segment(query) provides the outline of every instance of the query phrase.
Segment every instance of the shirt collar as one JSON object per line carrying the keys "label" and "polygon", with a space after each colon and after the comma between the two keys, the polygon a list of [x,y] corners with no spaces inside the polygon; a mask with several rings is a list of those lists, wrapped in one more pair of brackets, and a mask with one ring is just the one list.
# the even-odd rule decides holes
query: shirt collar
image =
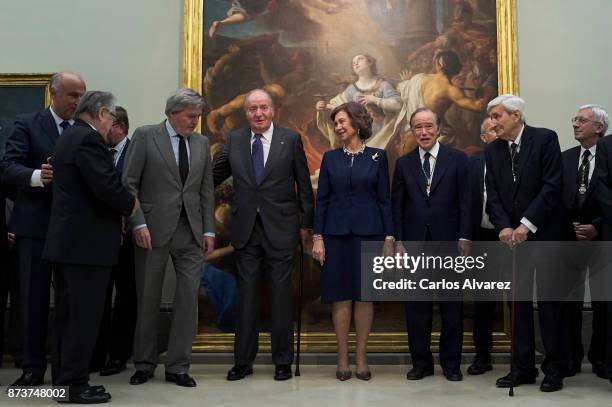
{"label": "shirt collar", "polygon": [[51,106],[49,109],[54,120],[57,126],[59,127],[62,122],[66,121],[72,125],[74,124],[74,120],[73,119],[67,120],[65,120],[58,116]]}
{"label": "shirt collar", "polygon": [[117,152],[122,151],[128,139],[127,137],[124,137],[124,139],[116,145],[114,147],[110,147],[116,150]]}
{"label": "shirt collar", "polygon": [[[596,153],[597,144],[594,144],[591,148],[587,149],[590,151],[592,157],[594,157]],[[585,148],[581,146],[580,151],[580,157],[582,158],[583,155],[586,150]]]}
{"label": "shirt collar", "polygon": [[[438,141],[436,141],[436,142],[432,148],[428,151],[433,158],[436,159],[439,151],[440,145]],[[419,147],[419,153],[421,161],[423,161],[424,157],[427,152],[427,151]]]}
{"label": "shirt collar", "polygon": [[514,143],[518,145],[520,150],[520,145],[522,136],[525,126],[524,124],[523,124],[519,133],[516,139],[513,141],[508,140],[508,146],[511,147],[512,143]]}
{"label": "shirt collar", "polygon": [[[262,139],[264,139],[268,141],[271,141],[273,135],[274,127],[273,123],[271,123],[270,127],[264,132],[260,134],[262,134]],[[254,133],[251,129],[251,139],[252,141],[256,133]]]}
{"label": "shirt collar", "polygon": [[190,135],[191,134],[183,135],[179,135],[172,126],[169,121],[169,120],[166,119],[165,124],[166,129],[170,137],[171,138],[175,136],[182,136],[187,140],[189,139]]}

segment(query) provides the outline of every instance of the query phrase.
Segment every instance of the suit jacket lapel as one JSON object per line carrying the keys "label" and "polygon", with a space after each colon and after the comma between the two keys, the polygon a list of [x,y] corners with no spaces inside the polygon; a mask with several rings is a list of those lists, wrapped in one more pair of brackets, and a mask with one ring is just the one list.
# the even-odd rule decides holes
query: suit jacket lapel
{"label": "suit jacket lapel", "polygon": [[240,135],[238,142],[241,159],[240,158],[241,163],[244,167],[244,170],[252,184],[255,185],[255,179],[254,172],[252,167],[251,154],[251,130],[247,127]]}
{"label": "suit jacket lapel", "polygon": [[179,185],[182,185],[179,172],[178,167],[170,139],[170,137],[165,127],[165,122],[162,122],[159,126],[155,135],[154,136],[154,141],[168,168]]}
{"label": "suit jacket lapel", "polygon": [[426,184],[426,178],[423,171],[418,148],[417,148],[411,152],[409,156],[409,167],[417,181],[417,184],[425,197],[427,197]]}
{"label": "suit jacket lapel", "polygon": [[570,208],[574,205],[577,188],[577,181],[578,171],[577,171],[580,152],[580,147],[571,152],[571,156],[568,163],[566,168],[564,168],[565,188],[567,206]]}
{"label": "suit jacket lapel", "polygon": [[274,165],[280,156],[285,144],[284,135],[275,127],[273,132],[273,136],[271,141],[270,150],[267,159],[265,163],[264,170],[261,179],[262,184],[265,179],[271,172]]}
{"label": "suit jacket lapel", "polygon": [[45,114],[41,120],[41,124],[52,143],[51,145],[54,145],[56,141],[59,136],[59,132],[55,121],[51,113],[50,108],[45,110]]}
{"label": "suit jacket lapel", "polygon": [[531,154],[533,141],[533,136],[531,132],[531,128],[529,126],[525,125],[524,131],[523,131],[519,153],[518,168],[516,169],[517,175],[517,181],[515,184],[515,191],[516,191],[521,179],[521,176],[528,161],[529,155]]}
{"label": "suit jacket lapel", "polygon": [[123,167],[125,158],[130,141],[128,138],[125,143],[124,147],[119,158],[117,162],[116,167],[117,172],[121,175],[123,171]]}
{"label": "suit jacket lapel", "polygon": [[194,180],[197,175],[196,169],[199,164],[203,162],[203,158],[201,155],[200,141],[197,137],[205,137],[194,133],[189,137],[189,143],[188,141],[190,155],[189,160],[189,171],[188,176],[185,183],[185,187],[189,184]]}
{"label": "suit jacket lapel", "polygon": [[445,172],[449,165],[449,161],[448,152],[444,146],[440,144],[438,155],[435,161],[435,165],[433,169],[433,178],[431,187],[430,194],[431,195],[439,184]]}

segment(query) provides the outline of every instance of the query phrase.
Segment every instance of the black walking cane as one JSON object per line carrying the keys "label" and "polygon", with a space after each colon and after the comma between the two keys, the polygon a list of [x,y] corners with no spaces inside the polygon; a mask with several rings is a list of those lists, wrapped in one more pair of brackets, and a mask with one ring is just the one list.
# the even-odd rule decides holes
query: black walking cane
{"label": "black walking cane", "polygon": [[299,270],[298,298],[298,310],[297,333],[297,353],[296,358],[295,377],[300,376],[300,359],[301,337],[302,310],[302,300],[303,280],[304,258],[304,249],[302,240],[300,238],[299,249],[299,255],[300,259]]}
{"label": "black walking cane", "polygon": [[514,383],[512,374],[514,357],[515,327],[515,311],[516,275],[516,248],[514,244],[511,249],[512,255],[512,287],[511,320],[511,341],[510,364],[510,380],[509,397],[514,397]]}

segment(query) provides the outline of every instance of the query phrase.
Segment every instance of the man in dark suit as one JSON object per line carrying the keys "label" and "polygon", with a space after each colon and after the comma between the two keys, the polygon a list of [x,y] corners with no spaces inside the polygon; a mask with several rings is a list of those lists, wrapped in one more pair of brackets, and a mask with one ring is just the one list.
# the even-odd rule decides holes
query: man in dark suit
{"label": "man in dark suit", "polygon": [[[519,245],[528,239],[537,241],[562,240],[566,232],[561,201],[562,179],[562,160],[557,134],[551,130],[531,127],[525,124],[524,101],[519,97],[507,94],[493,99],[488,106],[488,112],[497,131],[498,139],[487,146],[485,153],[486,165],[487,211],[501,241],[512,247]],[[538,289],[544,289],[547,285],[543,278],[552,275],[558,254],[546,252],[546,247],[521,246],[517,256],[519,262],[516,275],[519,280],[526,282],[528,288],[520,292],[515,284],[515,297],[524,299],[511,305],[515,313],[515,329],[513,333],[513,359],[510,373],[496,381],[497,387],[507,387],[536,382],[537,370],[535,366],[535,341],[532,300],[532,285],[534,269],[538,269]],[[560,390],[567,365],[567,351],[564,347],[565,335],[561,302],[555,301],[538,301],[541,330],[546,356],[542,366],[545,376],[540,387],[542,391],[548,392]]]}
{"label": "man in dark suit", "polygon": [[[601,212],[598,201],[597,180],[597,142],[606,132],[609,122],[609,115],[600,105],[586,105],[579,108],[577,115],[572,120],[575,139],[581,144],[563,152],[563,184],[564,190],[563,199],[574,233],[572,237],[574,241],[591,243],[578,245],[574,250],[568,251],[568,256],[564,258],[564,263],[574,271],[578,278],[576,285],[582,288],[588,268],[592,303],[592,335],[587,359],[591,362],[593,373],[602,378],[607,378],[605,367],[606,305],[602,298],[602,293],[597,293],[602,287],[598,282],[605,271],[605,266],[602,262],[601,246],[599,242],[601,238]],[[576,293],[581,297],[575,301],[567,303],[568,311],[569,333],[571,356],[568,377],[580,372],[584,351],[582,343],[582,320],[584,291]]]}
{"label": "man in dark suit", "polygon": [[275,365],[275,380],[291,379],[291,365],[293,361],[293,324],[291,274],[294,256],[299,237],[306,239],[313,220],[313,196],[305,154],[299,134],[273,125],[274,109],[272,98],[267,92],[257,89],[248,93],[245,100],[246,114],[250,127],[234,131],[228,137],[224,150],[217,159],[214,166],[214,181],[217,186],[232,174],[234,194],[231,241],[236,251],[236,263],[238,271],[238,316],[234,350],[235,364],[227,374],[227,380],[239,380],[252,373],[252,364],[257,354],[259,325],[260,281],[265,271],[269,274],[271,285],[271,315],[272,358]]}
{"label": "man in dark suit", "polygon": [[[472,187],[473,197],[473,237],[475,242],[473,247],[474,251],[487,253],[488,257],[487,266],[487,275],[499,272],[501,266],[497,247],[489,243],[480,244],[480,242],[493,242],[498,240],[494,225],[490,221],[486,208],[487,195],[485,181],[486,169],[484,151],[471,156],[472,172],[471,180],[475,183]],[[481,296],[477,293],[474,300],[473,337],[476,354],[473,362],[468,368],[467,372],[471,375],[479,375],[492,370],[491,355],[493,340],[492,335],[495,309],[498,303],[490,301],[486,294]],[[480,139],[486,146],[497,139],[497,133],[491,119],[487,117],[482,121],[480,129]]]}
{"label": "man in dark suit", "polygon": [[[599,140],[597,144],[597,157],[595,170],[597,174],[596,180],[597,184],[597,194],[601,212],[601,239],[607,243],[612,240],[612,135],[607,135]],[[606,306],[606,326],[604,371],[612,384],[612,280],[609,261],[608,262],[603,283],[605,292]],[[609,254],[605,257],[609,258]]]}
{"label": "man in dark suit", "polygon": [[[103,316],[98,339],[92,360],[90,371],[100,371],[100,376],[107,376],[116,374],[126,369],[126,363],[132,353],[137,306],[135,280],[134,250],[131,231],[127,230],[123,231],[118,265],[113,268],[108,288]],[[124,162],[130,141],[127,137],[129,129],[129,121],[127,112],[122,106],[115,106],[115,119],[108,135],[111,155],[118,175],[122,176]],[[113,308],[113,290],[115,292]]]}
{"label": "man in dark suit", "polygon": [[[392,197],[393,215],[399,246],[402,241],[457,241],[459,253],[465,256],[468,252],[472,232],[471,217],[471,201],[469,179],[469,161],[464,153],[438,143],[440,120],[434,112],[425,108],[418,108],[410,117],[410,126],[419,147],[397,160],[393,180]],[[430,349],[433,303],[429,301],[407,301],[406,306],[406,321],[413,367],[407,374],[408,380],[418,380],[433,374],[433,356]],[[451,381],[463,380],[460,368],[463,330],[463,307],[461,301],[439,301],[442,324],[442,335],[440,339],[440,361],[445,377]]]}
{"label": "man in dark suit", "polygon": [[46,340],[51,274],[51,266],[42,256],[49,219],[51,204],[51,182],[53,178],[53,170],[50,160],[56,141],[66,128],[70,127],[74,122],[72,118],[81,97],[85,92],[85,84],[82,78],[75,73],[63,72],[54,75],[51,80],[51,94],[52,102],[50,108],[17,117],[14,130],[6,142],[4,182],[17,188],[15,203],[11,222],[16,238],[17,264],[20,281],[23,315],[23,374],[12,384],[16,386],[27,386],[43,384],[47,363],[46,358]]}
{"label": "man in dark suit", "polygon": [[56,386],[69,386],[69,402],[80,403],[97,403],[109,401],[110,396],[102,386],[89,386],[89,365],[100,325],[108,283],[112,269],[117,263],[120,248],[122,215],[128,216],[139,207],[138,201],[122,185],[108,150],[108,134],[114,119],[114,96],[107,92],[95,91],[84,94],[75,113],[76,122],[58,141],[53,153],[54,178],[52,207],[44,253],[44,257],[52,262],[54,271],[56,347],[53,360]]}

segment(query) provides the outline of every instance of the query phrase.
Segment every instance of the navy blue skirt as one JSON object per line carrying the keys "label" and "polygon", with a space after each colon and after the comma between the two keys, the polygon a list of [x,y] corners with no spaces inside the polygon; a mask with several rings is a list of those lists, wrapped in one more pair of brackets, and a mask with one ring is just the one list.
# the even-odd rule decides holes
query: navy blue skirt
{"label": "navy blue skirt", "polygon": [[384,236],[359,236],[350,234],[340,236],[324,235],[325,255],[325,262],[321,269],[321,301],[324,303],[330,303],[350,300],[357,301],[361,301],[361,241],[383,241]]}

